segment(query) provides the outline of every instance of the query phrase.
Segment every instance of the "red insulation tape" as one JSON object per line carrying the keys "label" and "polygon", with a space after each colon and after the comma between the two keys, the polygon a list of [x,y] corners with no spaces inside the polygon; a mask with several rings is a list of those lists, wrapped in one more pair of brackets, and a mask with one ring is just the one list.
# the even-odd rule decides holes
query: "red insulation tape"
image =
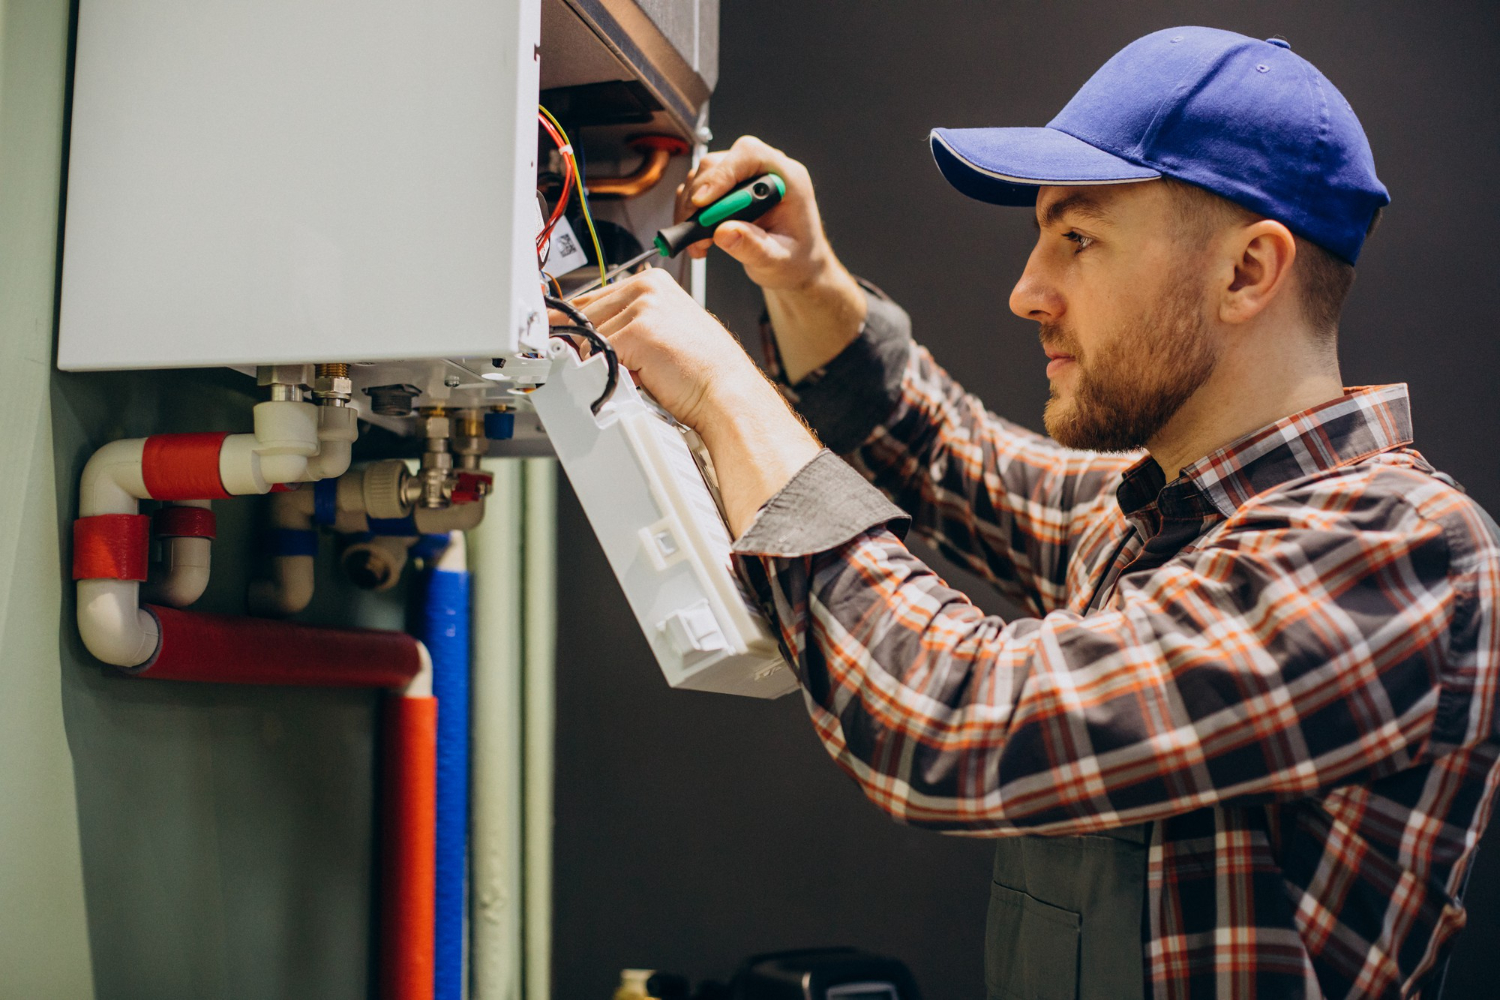
{"label": "red insulation tape", "polygon": [[434,697],[391,697],[388,703],[385,724],[381,963],[381,1000],[431,1000],[434,994],[434,954],[436,862],[436,739],[438,704]]}
{"label": "red insulation tape", "polygon": [[161,508],[154,515],[152,529],[157,536],[162,538],[177,537],[203,537],[211,539],[215,537],[216,521],[214,513],[206,508],[173,505]]}
{"label": "red insulation tape", "polygon": [[73,580],[108,579],[145,581],[147,574],[150,518],[145,515],[106,514],[79,518],[74,521]]}
{"label": "red insulation tape", "polygon": [[156,655],[138,674],[147,678],[232,684],[388,688],[404,686],[421,669],[417,641],[404,633],[371,630],[324,628],[255,618],[188,612],[148,604],[159,624],[161,637]]}
{"label": "red insulation tape", "polygon": [[152,435],[145,439],[142,462],[143,481],[151,498],[159,500],[192,500],[228,498],[230,494],[224,489],[219,472],[219,454],[227,432]]}

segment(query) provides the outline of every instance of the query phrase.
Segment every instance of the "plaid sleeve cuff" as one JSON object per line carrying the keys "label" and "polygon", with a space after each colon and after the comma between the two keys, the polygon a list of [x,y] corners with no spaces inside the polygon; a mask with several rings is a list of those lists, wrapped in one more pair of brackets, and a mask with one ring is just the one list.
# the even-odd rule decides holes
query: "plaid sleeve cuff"
{"label": "plaid sleeve cuff", "polygon": [[911,340],[911,321],[902,308],[868,283],[861,281],[867,296],[867,317],[858,337],[835,358],[790,387],[785,383],[768,318],[762,320],[769,370],[783,386],[793,405],[831,450],[839,454],[851,454],[891,415],[900,400]]}
{"label": "plaid sleeve cuff", "polygon": [[794,558],[831,550],[873,527],[887,526],[903,539],[911,519],[835,454],[825,448],[763,506],[749,530],[733,546],[735,554]]}

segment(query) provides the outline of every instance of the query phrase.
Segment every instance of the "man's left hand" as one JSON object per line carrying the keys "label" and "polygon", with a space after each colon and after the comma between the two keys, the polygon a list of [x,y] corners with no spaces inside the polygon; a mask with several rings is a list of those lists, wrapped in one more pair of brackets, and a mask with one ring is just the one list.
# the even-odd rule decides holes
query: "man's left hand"
{"label": "man's left hand", "polygon": [[713,461],[731,530],[737,536],[747,529],[759,508],[819,452],[819,444],[727,329],[695,302],[663,269],[653,269],[581,296],[571,301],[612,345],[620,361],[669,413],[701,435]]}
{"label": "man's left hand", "polygon": [[623,368],[627,368],[664,408],[685,425],[701,433],[704,425],[740,398],[762,395],[772,388],[730,332],[702,308],[662,269],[654,268],[575,298],[571,303],[582,311],[613,347]]}

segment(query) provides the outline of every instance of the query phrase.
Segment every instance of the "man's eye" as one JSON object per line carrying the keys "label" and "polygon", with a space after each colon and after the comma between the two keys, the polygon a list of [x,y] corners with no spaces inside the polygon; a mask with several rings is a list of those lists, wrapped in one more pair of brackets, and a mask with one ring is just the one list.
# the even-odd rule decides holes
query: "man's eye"
{"label": "man's eye", "polygon": [[1075,254],[1080,252],[1090,246],[1094,242],[1094,238],[1082,234],[1075,231],[1070,231],[1063,234],[1063,238],[1075,243],[1077,247]]}

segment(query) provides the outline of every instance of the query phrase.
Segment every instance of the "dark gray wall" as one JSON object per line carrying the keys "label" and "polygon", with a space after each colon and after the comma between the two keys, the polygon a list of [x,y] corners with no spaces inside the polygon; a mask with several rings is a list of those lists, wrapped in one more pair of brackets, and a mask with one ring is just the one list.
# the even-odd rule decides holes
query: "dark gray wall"
{"label": "dark gray wall", "polygon": [[[1491,242],[1500,225],[1494,179],[1500,171],[1499,7],[1493,4],[1295,3],[893,3],[740,0],[723,8],[721,75],[712,117],[720,149],[744,131],[757,134],[809,164],[833,243],[850,268],[882,285],[912,312],[921,338],[997,411],[1036,428],[1047,390],[1033,325],[1009,315],[1005,302],[1033,239],[1026,214],[970,203],[948,189],[931,163],[925,140],[930,126],[1043,125],[1106,57],[1135,37],[1173,24],[1206,23],[1259,36],[1283,35],[1338,85],[1361,116],[1394,202],[1364,257],[1344,325],[1343,369],[1348,384],[1405,381],[1411,384],[1419,447],[1493,511],[1500,511],[1500,394],[1491,387],[1500,353],[1493,327],[1500,303]],[[929,998],[982,996],[980,949],[990,845],[904,829],[884,820],[827,760],[795,696],[770,705],[666,690],[576,504],[562,511],[563,630],[559,650],[556,930],[557,996],[606,997],[621,966],[664,967],[697,975],[726,974],[739,957],[759,949],[848,941],[901,956],[912,966]],[[1447,994],[1450,1000],[1495,995],[1481,985],[1481,961],[1500,938],[1500,846],[1492,835],[1473,881],[1470,918]],[[726,257],[710,265],[710,305],[736,332],[753,337],[759,296]],[[947,568],[987,608],[999,605],[979,584]]]}

